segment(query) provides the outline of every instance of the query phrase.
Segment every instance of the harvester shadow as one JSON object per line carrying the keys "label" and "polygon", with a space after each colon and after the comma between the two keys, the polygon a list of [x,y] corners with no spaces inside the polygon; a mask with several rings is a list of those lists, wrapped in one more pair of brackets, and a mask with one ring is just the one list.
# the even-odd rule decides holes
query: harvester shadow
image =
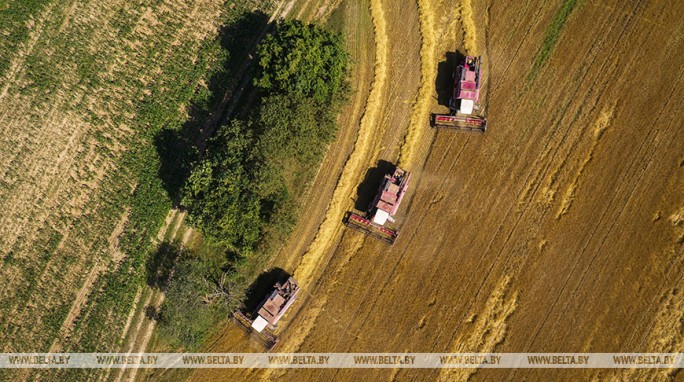
{"label": "harvester shadow", "polygon": [[274,286],[277,282],[286,280],[290,275],[283,269],[276,267],[260,274],[247,290],[244,302],[243,312],[247,315],[251,315],[259,305],[268,295],[274,288]]}
{"label": "harvester shadow", "polygon": [[465,56],[459,52],[447,52],[446,54],[445,61],[439,62],[437,76],[435,82],[439,105],[446,106],[448,107],[452,95],[454,80],[454,75],[457,65],[465,60]]}
{"label": "harvester shadow", "polygon": [[383,160],[379,160],[376,166],[368,169],[363,180],[357,188],[357,196],[355,202],[355,209],[359,211],[366,211],[369,207],[375,197],[384,177],[388,173],[393,172],[395,165],[389,162]]}
{"label": "harvester shadow", "polygon": [[[180,207],[181,189],[189,176],[193,163],[201,157],[211,132],[215,131],[222,118],[225,104],[224,100],[230,84],[235,78],[240,64],[251,51],[260,31],[269,23],[269,16],[262,12],[244,12],[235,22],[229,23],[219,31],[217,41],[227,54],[217,69],[206,82],[206,89],[199,89],[204,96],[196,97],[188,107],[188,120],[181,126],[177,126],[171,121],[161,121],[164,125],[154,136],[153,140],[160,162],[158,176],[166,192],[171,199],[175,207]],[[155,100],[149,100],[149,107],[158,107],[163,109],[167,106],[162,104],[157,105]]]}

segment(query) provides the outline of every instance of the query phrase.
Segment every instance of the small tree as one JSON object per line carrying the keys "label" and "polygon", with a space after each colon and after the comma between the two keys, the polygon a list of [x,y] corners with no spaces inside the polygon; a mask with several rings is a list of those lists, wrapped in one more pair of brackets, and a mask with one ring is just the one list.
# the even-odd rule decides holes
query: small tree
{"label": "small tree", "polygon": [[[217,323],[228,315],[230,311],[238,307],[243,296],[246,286],[233,283],[223,278],[217,280],[207,277],[216,271],[209,268],[202,259],[186,254],[182,254],[176,266],[166,294],[166,299],[159,312],[151,312],[159,321],[159,327],[160,335],[175,348],[182,348],[186,350],[196,350],[205,340]],[[219,280],[223,284],[216,284]]]}

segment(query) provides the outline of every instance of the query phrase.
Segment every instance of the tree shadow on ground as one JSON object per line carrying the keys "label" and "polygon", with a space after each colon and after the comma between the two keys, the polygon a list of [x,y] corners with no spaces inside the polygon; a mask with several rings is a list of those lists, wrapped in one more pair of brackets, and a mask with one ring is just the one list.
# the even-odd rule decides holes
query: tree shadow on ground
{"label": "tree shadow on ground", "polygon": [[247,314],[252,314],[266,297],[268,296],[273,289],[275,284],[280,281],[281,282],[286,280],[290,276],[287,272],[280,268],[275,267],[265,272],[261,273],[248,289],[246,293],[246,297],[244,301],[244,312]]}
{"label": "tree shadow on ground", "polygon": [[438,101],[439,105],[445,106],[449,107],[449,102],[453,94],[454,82],[454,78],[456,67],[465,60],[465,56],[459,52],[447,52],[444,61],[439,62],[438,67],[438,72],[435,83],[436,89],[438,96]]}
{"label": "tree shadow on ground", "polygon": [[159,131],[154,137],[153,141],[160,159],[161,164],[158,173],[164,188],[176,207],[180,206],[182,188],[191,172],[192,164],[199,159],[205,146],[205,142],[223,119],[225,100],[231,83],[235,81],[239,66],[252,51],[261,32],[269,22],[268,15],[260,11],[243,13],[234,20],[229,22],[219,31],[218,40],[226,54],[211,76],[206,82],[206,95],[195,100],[188,108],[188,120],[180,127],[170,126]]}
{"label": "tree shadow on ground", "polygon": [[161,242],[148,258],[146,265],[147,277],[147,284],[151,287],[166,290],[174,265],[175,261],[184,250],[175,243]]}
{"label": "tree shadow on ground", "polygon": [[158,321],[160,320],[160,310],[157,306],[151,305],[147,305],[144,309],[145,315],[149,320]]}
{"label": "tree shadow on ground", "polygon": [[379,160],[376,166],[368,169],[363,180],[357,188],[357,197],[355,203],[355,209],[359,211],[364,211],[368,210],[377,193],[385,174],[393,172],[396,166],[393,164],[384,160]]}

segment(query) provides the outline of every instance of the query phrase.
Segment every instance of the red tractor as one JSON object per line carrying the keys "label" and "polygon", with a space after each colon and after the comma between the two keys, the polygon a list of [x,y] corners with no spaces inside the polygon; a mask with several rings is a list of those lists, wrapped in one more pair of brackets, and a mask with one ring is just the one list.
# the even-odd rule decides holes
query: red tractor
{"label": "red tractor", "polygon": [[447,115],[437,114],[433,114],[432,125],[438,127],[444,127],[485,133],[486,129],[486,117],[474,114],[480,110],[479,100],[481,84],[481,57],[467,56],[463,64],[457,65],[454,75],[454,81],[452,97],[449,102],[449,106],[451,113]]}
{"label": "red tractor", "polygon": [[345,220],[345,224],[351,228],[380,239],[392,245],[398,235],[398,231],[389,227],[387,222],[394,223],[394,218],[408,186],[410,177],[410,173],[398,167],[391,173],[385,174],[384,178],[376,195],[368,210],[364,216],[351,212]]}

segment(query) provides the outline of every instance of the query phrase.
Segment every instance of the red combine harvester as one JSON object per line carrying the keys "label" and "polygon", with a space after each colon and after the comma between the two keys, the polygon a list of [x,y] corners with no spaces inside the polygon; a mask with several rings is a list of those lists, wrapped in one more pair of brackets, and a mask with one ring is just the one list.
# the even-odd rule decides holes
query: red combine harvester
{"label": "red combine harvester", "polygon": [[397,231],[386,226],[386,221],[394,222],[394,218],[408,186],[410,177],[410,173],[397,167],[393,173],[386,174],[375,198],[364,216],[351,212],[345,220],[345,224],[349,227],[362,232],[366,234],[380,239],[392,245],[398,235]]}
{"label": "red combine harvester", "polygon": [[269,350],[273,349],[280,340],[268,330],[275,329],[276,324],[286,311],[293,303],[299,291],[298,283],[290,276],[285,282],[276,282],[274,289],[261,303],[252,315],[253,319],[248,317],[239,310],[234,313],[234,317],[243,329],[249,333],[255,333],[257,340]]}
{"label": "red combine harvester", "polygon": [[453,93],[449,103],[451,114],[445,115],[433,114],[432,125],[436,127],[444,127],[485,133],[486,129],[486,118],[472,113],[479,111],[479,101],[481,82],[481,61],[480,57],[467,56],[464,63],[457,66],[454,76],[454,82]]}

